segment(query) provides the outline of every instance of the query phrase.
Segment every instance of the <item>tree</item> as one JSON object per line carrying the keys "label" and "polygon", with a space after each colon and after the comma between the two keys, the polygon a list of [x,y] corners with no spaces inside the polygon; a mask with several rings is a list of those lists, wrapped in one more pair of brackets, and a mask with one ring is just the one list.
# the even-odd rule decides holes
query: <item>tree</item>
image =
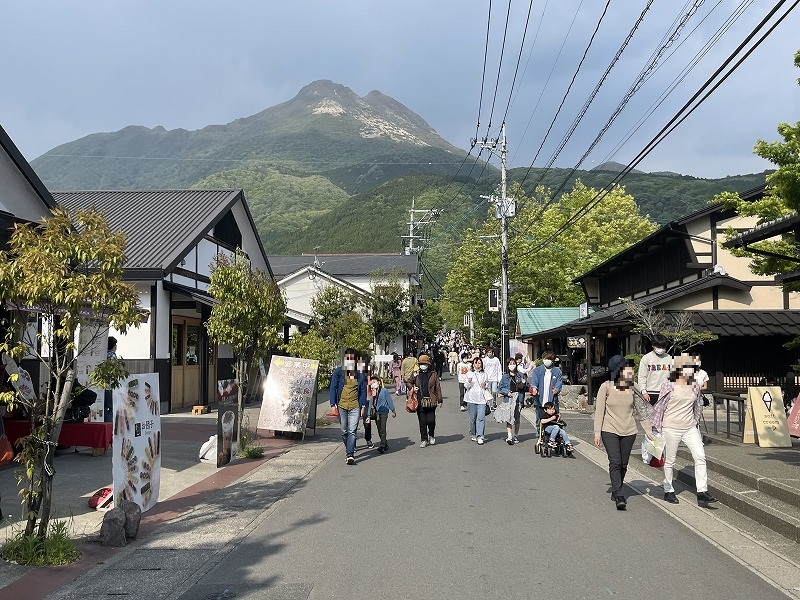
{"label": "tree", "polygon": [[633,332],[641,334],[651,340],[656,333],[665,336],[671,343],[670,352],[687,352],[692,348],[706,342],[718,339],[717,335],[710,332],[697,330],[694,325],[691,312],[685,311],[674,313],[668,313],[664,310],[646,305],[636,300],[622,299],[634,325]]}
{"label": "tree", "polygon": [[311,326],[306,333],[296,333],[284,348],[290,355],[319,361],[319,371],[318,386],[320,390],[328,387],[335,362],[338,356],[337,349],[330,340],[323,337],[317,328]]}
{"label": "tree", "polygon": [[311,301],[312,313],[311,326],[317,329],[322,337],[328,339],[335,348],[351,348],[364,353],[368,352],[373,340],[373,334],[372,327],[366,322],[362,313],[363,304],[354,293],[343,290],[336,286],[331,285],[322,289]]}
{"label": "tree", "polygon": [[426,339],[434,340],[439,333],[444,329],[445,322],[441,312],[441,306],[439,302],[428,300],[422,305],[421,316],[422,328]]}
{"label": "tree", "polygon": [[[57,208],[38,225],[16,225],[10,238],[8,250],[0,252],[0,296],[9,312],[5,340],[0,349],[11,357],[36,356],[44,367],[47,383],[45,392],[41,395],[34,391],[29,401],[7,392],[2,399],[9,404],[22,404],[30,417],[32,434],[24,439],[17,460],[25,466],[19,482],[24,487],[20,492],[25,509],[26,525],[24,535],[45,539],[51,515],[54,449],[57,444],[66,411],[72,400],[76,360],[90,344],[82,347],[77,337],[79,328],[91,329],[93,334],[80,336],[91,343],[111,325],[123,334],[133,325],[138,326],[143,315],[136,290],[122,280],[125,239],[121,232],[112,232],[103,216],[94,210],[76,213],[74,225],[65,209]],[[115,387],[126,374],[120,361],[112,359],[102,363],[90,376],[91,382],[99,387]],[[29,319],[37,317],[43,322],[42,333],[33,336],[27,326]]]}
{"label": "tree", "polygon": [[[530,198],[516,185],[508,193],[517,200],[518,214],[510,220],[508,236],[509,276],[510,290],[509,313],[518,307],[576,306],[584,300],[583,292],[573,280],[653,232],[656,227],[647,217],[641,215],[633,198],[620,185],[614,188],[590,211],[553,240],[545,244],[567,221],[596,196],[597,192],[578,181],[570,192],[551,202],[547,191],[540,186]],[[475,310],[476,338],[481,327],[492,327],[492,333],[496,332],[497,315],[488,313],[488,291],[500,278],[500,261],[499,220],[494,219],[493,210],[479,230],[468,230],[456,255],[445,285],[444,311],[447,322],[460,322],[470,307]],[[488,331],[482,336],[493,337]]]}
{"label": "tree", "polygon": [[260,360],[268,358],[272,349],[280,342],[279,331],[285,319],[286,306],[283,296],[275,281],[261,270],[251,268],[249,258],[238,249],[232,258],[222,253],[218,254],[212,263],[211,281],[207,292],[216,300],[206,325],[210,337],[218,343],[231,345],[236,359],[235,371],[240,382],[238,399],[239,425],[240,433],[243,421],[244,401],[242,388],[246,385],[250,368]]}
{"label": "tree", "polygon": [[375,340],[382,348],[387,349],[389,344],[399,336],[409,332],[412,326],[414,313],[410,304],[411,297],[409,291],[400,284],[398,277],[394,274],[390,275],[387,282],[383,282],[378,274],[373,274],[371,284],[372,292],[368,302],[368,307]]}

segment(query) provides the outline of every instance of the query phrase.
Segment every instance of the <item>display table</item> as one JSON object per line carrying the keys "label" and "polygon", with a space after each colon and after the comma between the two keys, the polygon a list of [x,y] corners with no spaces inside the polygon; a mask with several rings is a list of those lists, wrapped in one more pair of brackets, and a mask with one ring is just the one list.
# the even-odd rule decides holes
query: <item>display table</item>
{"label": "display table", "polygon": [[[64,446],[89,447],[93,449],[93,456],[103,455],[111,443],[113,434],[112,423],[98,422],[91,423],[63,423],[57,444]],[[3,419],[6,434],[13,446],[15,441],[20,438],[29,435],[31,430],[29,421],[21,420]]]}

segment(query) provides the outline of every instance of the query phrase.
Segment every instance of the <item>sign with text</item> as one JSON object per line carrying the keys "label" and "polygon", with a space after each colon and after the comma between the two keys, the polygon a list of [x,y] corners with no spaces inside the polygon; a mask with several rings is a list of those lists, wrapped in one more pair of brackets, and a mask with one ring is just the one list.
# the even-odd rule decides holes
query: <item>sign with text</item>
{"label": "sign with text", "polygon": [[[744,443],[750,443],[757,442],[760,447],[791,447],[791,441],[780,387],[749,387],[746,405]],[[755,440],[753,440],[750,432],[754,433]]]}
{"label": "sign with text", "polygon": [[258,429],[305,433],[312,402],[316,402],[316,390],[319,361],[308,359],[277,356],[272,358],[265,385],[258,425]]}
{"label": "sign with text", "polygon": [[218,391],[217,395],[218,407],[217,440],[217,468],[221,467],[229,463],[236,455],[238,447],[238,429],[237,425],[239,384],[237,380],[219,380],[218,385]]}
{"label": "sign with text", "polygon": [[114,431],[112,453],[114,500],[115,506],[119,506],[122,500],[137,502],[143,513],[156,504],[159,496],[161,459],[160,450],[161,435],[160,424],[160,410],[159,377],[157,373],[129,375],[113,393]]}
{"label": "sign with text", "polygon": [[796,437],[800,437],[800,394],[794,402],[788,418],[788,425],[790,436]]}

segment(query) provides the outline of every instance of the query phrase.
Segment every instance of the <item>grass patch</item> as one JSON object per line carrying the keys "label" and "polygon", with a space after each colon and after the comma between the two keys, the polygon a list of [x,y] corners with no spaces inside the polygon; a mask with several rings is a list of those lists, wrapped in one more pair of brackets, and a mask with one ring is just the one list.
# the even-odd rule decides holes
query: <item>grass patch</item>
{"label": "grass patch", "polygon": [[69,530],[66,521],[51,521],[49,528],[49,532],[44,538],[40,538],[35,535],[26,535],[22,532],[18,533],[3,545],[0,555],[5,560],[24,565],[41,566],[52,566],[69,564],[75,562],[80,557],[80,553],[75,542],[68,535]]}
{"label": "grass patch", "polygon": [[250,422],[249,415],[245,414],[243,418],[241,433],[237,448],[237,457],[244,458],[258,459],[264,457],[264,448],[254,444],[256,438],[256,434],[250,427]]}

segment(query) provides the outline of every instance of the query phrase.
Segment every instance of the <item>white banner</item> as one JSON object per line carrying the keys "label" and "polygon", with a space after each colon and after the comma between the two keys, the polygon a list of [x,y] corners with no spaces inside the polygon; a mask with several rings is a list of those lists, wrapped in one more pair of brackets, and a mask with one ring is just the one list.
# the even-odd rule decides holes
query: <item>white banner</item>
{"label": "white banner", "polygon": [[114,499],[115,506],[119,506],[122,500],[137,502],[143,513],[156,504],[159,495],[161,458],[160,453],[161,440],[159,378],[157,373],[131,375],[121,382],[121,386],[113,391],[114,429],[112,452]]}
{"label": "white banner", "polygon": [[305,433],[311,403],[316,401],[316,389],[319,361],[314,360],[281,356],[273,356],[267,376],[258,424],[259,429]]}

